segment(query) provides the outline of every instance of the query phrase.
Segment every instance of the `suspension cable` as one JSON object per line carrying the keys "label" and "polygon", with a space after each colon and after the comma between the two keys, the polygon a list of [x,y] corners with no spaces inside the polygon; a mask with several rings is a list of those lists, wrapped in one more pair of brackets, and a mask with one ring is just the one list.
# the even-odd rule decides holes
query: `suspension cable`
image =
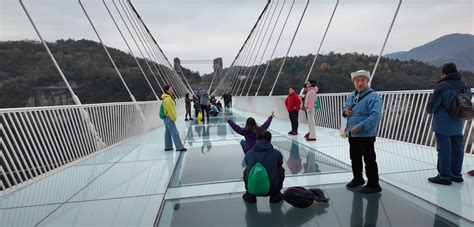
{"label": "suspension cable", "polygon": [[[291,14],[295,1],[296,0],[293,0],[292,4],[289,11],[282,28],[280,32],[279,36],[274,47],[271,55],[268,62],[265,70],[263,74],[260,82],[255,96],[257,96],[260,89],[263,81],[265,77],[271,62],[275,52],[278,46],[281,39],[282,34],[286,26],[288,20]],[[285,4],[284,2],[283,6]]]}
{"label": "suspension cable", "polygon": [[279,77],[281,73],[287,58],[293,44],[298,31],[305,14],[306,11],[309,4],[310,0],[307,0],[307,2],[304,9],[299,21],[296,29],[294,33],[290,44],[288,48],[285,56],[281,65],[278,73],[272,88],[270,92],[269,96],[272,96],[274,89],[278,81]]}
{"label": "suspension cable", "polygon": [[169,67],[165,67],[165,65],[163,65],[167,70],[168,71],[174,75],[173,79],[174,78],[176,82],[176,84],[180,86],[175,88],[180,88],[182,93],[181,97],[184,97],[184,95],[186,88],[183,82],[179,77],[179,76],[176,71],[172,70],[173,69],[174,69],[170,62],[159,45],[142,19],[133,5],[130,0],[126,0],[130,8],[134,13],[137,19],[140,23],[142,29],[146,31],[147,37],[155,44],[155,48],[158,48],[161,57],[164,58],[165,63],[167,63]]}
{"label": "suspension cable", "polygon": [[141,117],[143,121],[147,121],[146,120],[145,116],[141,108],[137,103],[136,99],[135,98],[128,87],[128,86],[122,76],[114,61],[109,52],[107,48],[103,42],[100,36],[93,23],[88,14],[81,1],[83,0],[78,0],[79,3],[89,22],[99,40],[107,55],[112,64],[120,78],[122,82],[130,96],[130,97],[135,104],[135,106]]}
{"label": "suspension cable", "polygon": [[121,30],[116,21],[105,2],[105,0],[102,0],[103,3],[105,7],[113,22],[125,43],[130,53],[134,59],[138,66],[142,74],[153,93],[157,101],[158,100],[159,100],[158,96],[154,90],[154,89],[147,77],[143,69],[137,59]]}
{"label": "suspension cable", "polygon": [[22,0],[18,0],[21,6],[27,16],[35,31],[42,43],[51,59],[51,60],[56,68],[62,79],[69,91],[72,97],[73,101],[76,105],[80,106],[80,114],[86,123],[88,129],[94,137],[97,148],[100,149],[106,146],[105,142],[103,141],[91,120],[88,112],[82,106],[82,104],[78,96],[74,92],[62,70],[51,51],[50,51],[49,47],[43,38],[41,34],[29,12]]}
{"label": "suspension cable", "polygon": [[[273,34],[273,30],[264,49],[258,64],[254,74],[253,76],[247,92],[246,95],[247,96],[248,96],[253,84],[255,78],[257,74],[261,64],[266,52],[272,36]],[[273,11],[267,28],[266,29],[264,36],[261,43],[260,44],[258,51],[259,52],[261,47],[265,40],[266,36],[274,17],[276,11],[278,7],[279,3],[280,0],[277,0],[277,2]],[[255,61],[254,59],[254,63],[255,65]]]}
{"label": "suspension cable", "polygon": [[[258,50],[254,58],[254,53],[256,48],[259,43],[261,35],[262,34],[269,16],[270,15],[269,11],[267,14],[266,12],[263,22],[260,27],[261,31],[257,32],[258,35],[256,39],[255,38],[254,46],[252,49],[252,51],[249,58],[248,64],[246,67],[244,74],[246,78],[241,91],[240,94],[241,97],[244,91],[250,75],[254,66],[256,58],[258,57],[259,49]],[[247,75],[247,70],[249,70],[250,68],[250,71]],[[272,3],[270,7],[270,9],[274,4]],[[253,57],[253,63],[251,63]]]}
{"label": "suspension cable", "polygon": [[148,56],[149,59],[153,59],[153,65],[156,71],[161,73],[160,74],[165,78],[165,83],[170,85],[176,88],[176,92],[173,96],[177,97],[180,95],[179,90],[176,86],[171,79],[169,75],[165,74],[167,73],[159,67],[159,60],[157,64],[157,58],[154,57],[153,51],[151,51],[149,45],[144,43],[146,43],[146,39],[142,33],[138,24],[135,20],[132,13],[127,9],[129,8],[126,9],[120,0],[119,0],[119,4],[120,4],[122,9],[125,13],[129,22],[137,35],[138,38]]}
{"label": "suspension cable", "polygon": [[[271,1],[272,0],[268,0],[264,8],[257,19],[257,20],[254,25],[246,39],[241,47],[232,64],[231,63],[231,67],[229,70],[229,74],[230,72],[234,73],[235,69],[233,72],[232,70],[232,66],[236,67],[234,64],[239,57],[247,43],[250,38],[251,37],[261,18],[266,11]],[[227,92],[232,92],[233,85],[233,83],[228,87]],[[233,78],[232,81],[234,80]]]}
{"label": "suspension cable", "polygon": [[115,8],[126,28],[128,32],[135,44],[146,64],[149,70],[153,76],[156,82],[160,88],[163,93],[164,91],[156,76],[156,75],[150,65],[150,60],[146,58],[140,47],[137,42],[134,36],[124,18],[121,12],[116,4],[114,0],[112,0],[112,2]]}
{"label": "suspension cable", "polygon": [[392,20],[388,31],[378,57],[376,63],[372,72],[370,76],[369,86],[371,86],[372,81],[374,76],[380,60],[384,51],[385,47],[392,30],[393,26],[398,14],[400,8],[402,3],[402,0],[399,0],[399,2],[395,13]]}
{"label": "suspension cable", "polygon": [[185,76],[183,71],[182,70],[180,66],[180,64],[176,64],[180,72],[183,76],[183,79],[184,77],[186,83],[188,87],[188,88],[192,94],[194,97],[195,95],[195,94],[192,88],[189,84]]}
{"label": "suspension cable", "polygon": [[[324,42],[326,36],[331,24],[336,11],[339,3],[339,0],[337,0],[329,21],[326,27],[324,34],[320,43],[317,51],[310,68],[306,78],[304,81],[307,82],[313,69],[318,56],[320,52],[322,46]],[[303,87],[300,92],[300,95],[302,95],[304,91]]]}

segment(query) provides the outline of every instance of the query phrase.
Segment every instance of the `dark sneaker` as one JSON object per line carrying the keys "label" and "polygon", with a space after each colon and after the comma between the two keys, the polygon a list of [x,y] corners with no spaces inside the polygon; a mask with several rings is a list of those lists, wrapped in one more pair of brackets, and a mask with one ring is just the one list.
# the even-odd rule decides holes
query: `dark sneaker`
{"label": "dark sneaker", "polygon": [[361,179],[363,180],[358,180],[354,179],[352,180],[347,184],[346,185],[347,188],[352,188],[364,185],[365,184],[365,180]]}
{"label": "dark sneaker", "polygon": [[289,135],[297,135],[299,134],[295,131],[294,131]]}
{"label": "dark sneaker", "polygon": [[288,135],[290,135],[294,132],[292,131],[290,131],[289,130]]}
{"label": "dark sneaker", "polygon": [[307,138],[309,137],[309,133],[306,133],[304,137]]}
{"label": "dark sneaker", "polygon": [[188,150],[185,148],[181,148],[183,149],[176,150],[179,151],[184,152]]}
{"label": "dark sneaker", "polygon": [[195,119],[191,118],[189,120],[191,121]]}
{"label": "dark sneaker", "polygon": [[375,187],[365,186],[364,187],[360,192],[362,194],[369,194],[378,193],[382,191],[382,188],[379,186]]}
{"label": "dark sneaker", "polygon": [[256,203],[257,201],[256,196],[250,194],[246,192],[247,193],[244,193],[242,197],[244,201],[246,201],[248,203]]}
{"label": "dark sneaker", "polygon": [[316,138],[311,138],[307,137],[306,140],[307,141],[316,141]]}
{"label": "dark sneaker", "polygon": [[166,148],[165,151],[169,151],[173,150],[173,148]]}
{"label": "dark sneaker", "polygon": [[462,183],[464,181],[462,177],[463,176],[451,176],[451,180],[454,182],[458,183]]}
{"label": "dark sneaker", "polygon": [[187,117],[186,119],[185,117],[185,121],[188,121]]}
{"label": "dark sneaker", "polygon": [[272,204],[278,203],[282,201],[283,199],[283,194],[280,192],[276,194],[270,196],[269,201]]}
{"label": "dark sneaker", "polygon": [[451,185],[452,183],[452,181],[447,179],[443,179],[438,176],[430,178],[428,178],[428,182],[429,181],[433,183],[444,185]]}

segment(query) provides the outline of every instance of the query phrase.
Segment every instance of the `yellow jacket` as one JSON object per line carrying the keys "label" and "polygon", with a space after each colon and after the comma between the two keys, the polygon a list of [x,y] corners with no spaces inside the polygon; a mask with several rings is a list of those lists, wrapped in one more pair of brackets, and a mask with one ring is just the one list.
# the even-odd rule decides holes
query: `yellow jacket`
{"label": "yellow jacket", "polygon": [[163,93],[161,97],[164,110],[165,116],[169,117],[172,121],[176,121],[176,110],[175,103],[173,99],[169,94],[165,93]]}

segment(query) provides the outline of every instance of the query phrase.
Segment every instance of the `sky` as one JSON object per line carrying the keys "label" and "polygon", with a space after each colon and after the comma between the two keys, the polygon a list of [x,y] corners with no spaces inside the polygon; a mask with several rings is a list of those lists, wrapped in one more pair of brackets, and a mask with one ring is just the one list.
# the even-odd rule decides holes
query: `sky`
{"label": "sky", "polygon": [[[133,0],[133,4],[170,60],[177,57],[183,60],[210,60],[222,56],[225,68],[231,64],[265,5],[266,0]],[[474,4],[472,0],[404,0],[383,53],[408,50],[450,33],[474,34]],[[341,0],[336,11],[320,53],[327,53],[331,51],[342,53],[351,52],[359,52],[379,55],[399,0]],[[262,26],[258,28],[247,58],[242,58],[240,63],[250,65],[268,61],[274,52],[273,57],[285,56],[307,0],[295,0],[291,9],[293,0],[273,0],[262,20]],[[23,0],[44,38],[48,41],[68,38],[98,40],[76,0]],[[315,54],[337,0],[312,0],[309,5],[290,51],[289,56]],[[0,0],[0,40],[39,39],[17,0]],[[101,0],[83,0],[84,5],[106,45],[129,52]],[[106,1],[132,49],[135,55],[140,55],[111,1]],[[191,70],[207,73],[212,71],[212,64],[183,65]],[[283,31],[279,45],[275,45],[287,15],[288,21]],[[277,15],[281,10],[281,16],[276,24]],[[275,25],[274,34],[270,36]]]}

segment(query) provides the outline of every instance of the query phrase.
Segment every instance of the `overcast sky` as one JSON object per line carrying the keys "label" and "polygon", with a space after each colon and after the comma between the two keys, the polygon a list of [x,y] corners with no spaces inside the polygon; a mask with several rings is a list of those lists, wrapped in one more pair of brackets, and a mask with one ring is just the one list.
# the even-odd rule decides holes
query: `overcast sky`
{"label": "overcast sky", "polygon": [[[135,0],[133,3],[170,60],[176,57],[187,60],[223,58],[225,66],[229,66],[234,58],[266,3],[266,0]],[[411,49],[449,33],[474,33],[474,0],[404,0],[384,53]],[[378,55],[399,0],[341,0],[321,52],[360,52]],[[49,41],[68,38],[97,40],[95,35],[76,0],[24,0],[45,39]],[[294,44],[290,52],[291,56],[315,53],[335,4],[336,0],[313,0],[309,6]],[[0,40],[38,39],[31,25],[17,0],[0,0]],[[106,45],[115,47],[128,52],[125,44],[118,33],[101,0],[82,0]],[[267,41],[270,40],[269,48],[263,57],[264,61],[269,60],[285,18],[288,14],[293,0],[273,0],[268,11],[267,25],[269,25],[271,13],[275,12],[273,20],[262,45],[259,56],[247,60],[252,63],[259,63]],[[307,0],[296,0],[279,45],[274,52],[276,57],[284,56],[304,7]],[[132,42],[111,1],[106,0],[128,40]],[[211,71],[211,64],[207,65],[184,65],[205,74]],[[272,38],[268,39],[280,9],[282,13]],[[139,56],[138,49],[132,44],[133,52]],[[260,41],[264,38],[265,26],[261,31]]]}

